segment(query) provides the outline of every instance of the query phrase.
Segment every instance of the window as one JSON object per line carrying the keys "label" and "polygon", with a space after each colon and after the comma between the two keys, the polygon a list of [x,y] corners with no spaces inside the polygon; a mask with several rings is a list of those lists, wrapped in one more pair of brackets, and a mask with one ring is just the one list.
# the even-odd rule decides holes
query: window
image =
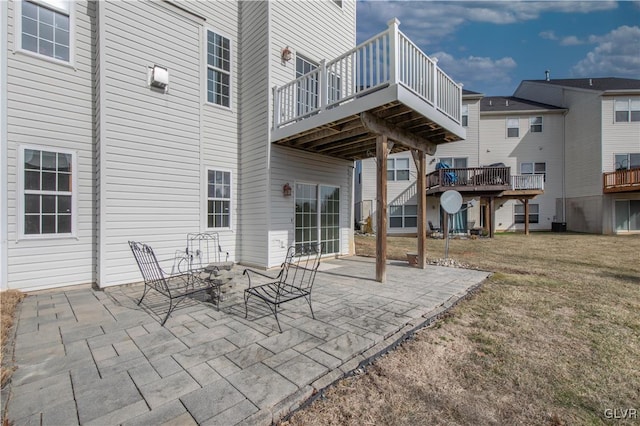
{"label": "window", "polygon": [[521,163],[520,170],[521,175],[534,175],[532,174],[540,175],[544,175],[544,181],[546,182],[546,162],[528,162],[526,163]]}
{"label": "window", "polygon": [[397,206],[390,206],[389,228],[413,228],[417,227],[417,205],[401,205]]}
{"label": "window", "polygon": [[640,168],[640,153],[630,153],[628,154],[615,154],[615,165],[614,163],[615,170],[627,170],[631,169]]}
{"label": "window", "polygon": [[[518,224],[525,223],[525,204],[514,204],[514,222]],[[539,223],[539,204],[529,204],[529,223]]]}
{"label": "window", "polygon": [[230,107],[230,94],[231,53],[230,40],[212,31],[207,31],[207,101],[211,103],[227,107]]}
{"label": "window", "polygon": [[75,153],[70,151],[53,149],[20,147],[20,186],[22,193],[20,235],[25,236],[47,235],[72,236],[75,232],[75,184],[76,164]]}
{"label": "window", "polygon": [[[304,115],[317,109],[319,105],[319,89],[318,74],[316,73],[307,78],[298,82],[297,87],[297,115]],[[296,55],[296,79],[317,69],[317,65],[300,55]],[[330,97],[337,90],[339,90],[339,87],[332,87],[330,93]],[[340,84],[338,79],[335,84]]]}
{"label": "window", "polygon": [[207,228],[231,228],[231,172],[209,169],[207,171]]}
{"label": "window", "polygon": [[71,62],[72,50],[72,2],[66,1],[55,1],[39,0],[37,1],[25,1],[17,2],[17,24],[20,35],[18,45],[23,50],[28,51],[51,58],[66,62]]}
{"label": "window", "polygon": [[467,168],[467,158],[465,157],[441,157],[439,160],[440,163],[442,163],[446,164],[452,168]]}
{"label": "window", "polygon": [[405,158],[399,158],[397,159],[387,159],[387,181],[409,181],[409,159]]}
{"label": "window", "polygon": [[615,122],[640,122],[640,98],[629,98],[627,99],[616,99],[615,104]]}
{"label": "window", "polygon": [[530,132],[535,133],[541,133],[543,128],[543,120],[542,116],[539,116],[535,117],[530,117]]}
{"label": "window", "polygon": [[461,123],[463,127],[468,127],[468,104],[464,104],[462,105],[461,116]]}
{"label": "window", "polygon": [[507,118],[506,125],[507,123],[507,137],[519,137],[519,119],[517,118]]}

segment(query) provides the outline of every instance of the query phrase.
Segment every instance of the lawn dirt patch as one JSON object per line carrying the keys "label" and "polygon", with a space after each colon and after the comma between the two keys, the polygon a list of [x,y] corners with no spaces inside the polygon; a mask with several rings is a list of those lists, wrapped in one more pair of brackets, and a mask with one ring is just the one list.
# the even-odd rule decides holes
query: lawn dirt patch
{"label": "lawn dirt patch", "polygon": [[[518,234],[498,234],[495,239],[450,240],[450,257],[471,267],[495,272],[478,293],[457,306],[436,324],[417,333],[414,338],[376,361],[361,374],[340,380],[309,406],[293,415],[285,424],[296,425],[362,425],[367,424],[406,425],[423,424],[446,425],[536,424],[544,425],[601,424],[637,424],[640,417],[640,235],[612,236],[573,234],[534,233],[529,236]],[[389,259],[406,260],[406,252],[416,252],[416,238],[389,237],[388,242]],[[356,250],[359,255],[374,256],[375,236],[356,236]],[[443,240],[428,240],[426,257],[433,259],[443,258],[444,244]],[[612,414],[637,411],[637,418],[611,419]]]}
{"label": "lawn dirt patch", "polygon": [[10,344],[13,338],[13,327],[16,313],[16,309],[21,300],[25,297],[25,293],[15,290],[0,291],[0,327],[1,331],[0,338],[1,349],[0,354],[0,369],[1,387],[5,386],[12,374],[13,368],[7,360],[11,361]]}

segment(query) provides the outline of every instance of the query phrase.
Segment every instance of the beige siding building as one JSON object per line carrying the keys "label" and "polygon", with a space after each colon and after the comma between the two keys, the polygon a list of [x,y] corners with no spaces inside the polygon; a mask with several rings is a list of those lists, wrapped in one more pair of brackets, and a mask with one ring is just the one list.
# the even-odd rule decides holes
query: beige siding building
{"label": "beige siding building", "polygon": [[[520,187],[521,194],[529,193],[529,229],[536,230],[567,229],[573,231],[599,233],[640,232],[640,89],[640,80],[606,78],[594,79],[523,81],[512,97],[488,97],[466,90],[463,99],[463,119],[467,132],[466,140],[440,146],[429,162],[429,172],[434,173],[438,165],[445,164],[453,169],[442,176],[456,179],[447,186],[463,194],[463,211],[453,218],[453,232],[466,233],[475,228],[487,228],[487,214],[494,216],[493,229],[500,231],[516,231],[525,229],[524,206],[514,185],[531,175],[542,177],[542,191],[534,195]],[[415,234],[415,188],[416,172],[414,163],[409,155],[399,153],[390,160],[389,167],[406,169],[389,182],[389,225],[387,232],[393,234]],[[355,166],[358,171],[356,190],[356,220],[360,225],[375,211],[375,164],[373,160],[365,160]],[[502,188],[502,192],[487,192],[476,185],[461,184],[461,175],[477,179],[478,169],[488,166],[508,167],[513,189]],[[440,190],[428,190],[428,219],[435,228],[442,228],[444,216],[439,205]],[[494,201],[493,213],[484,207],[492,197]],[[469,200],[476,200],[475,206],[467,205]]]}

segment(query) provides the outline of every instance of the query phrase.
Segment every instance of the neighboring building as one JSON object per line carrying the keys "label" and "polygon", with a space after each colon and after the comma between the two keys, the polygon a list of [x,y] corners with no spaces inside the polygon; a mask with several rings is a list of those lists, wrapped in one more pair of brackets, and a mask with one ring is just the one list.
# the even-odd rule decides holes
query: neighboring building
{"label": "neighboring building", "polygon": [[[366,56],[373,46],[355,47],[355,1],[322,0],[311,2],[269,1],[160,2],[13,0],[0,3],[0,70],[2,74],[0,156],[3,162],[0,183],[0,287],[30,290],[88,283],[104,287],[141,280],[127,240],[147,241],[163,260],[185,246],[187,232],[216,231],[233,261],[265,268],[279,265],[289,245],[323,241],[326,255],[353,254],[353,160],[375,155],[376,135],[359,125],[361,112],[388,122],[384,112],[394,109],[393,127],[404,128],[403,114],[412,115],[412,132],[436,145],[465,137],[460,121],[461,89],[424,54],[413,52],[429,79],[418,87],[412,77],[398,72],[405,50],[389,48],[382,55]],[[411,43],[397,30],[397,20],[374,41],[386,46]],[[409,149],[396,143],[394,153]]]}
{"label": "neighboring building", "polygon": [[619,78],[581,78],[583,79],[524,80],[516,90],[514,96],[553,104],[567,109],[565,120],[565,163],[564,167],[566,219],[567,227],[571,231],[608,234],[640,231],[640,80]]}
{"label": "neighboring building", "polygon": [[[429,162],[429,172],[434,171],[437,164],[445,163],[454,169],[448,172],[457,182],[439,182],[428,189],[428,219],[436,228],[444,225],[438,198],[445,189],[456,189],[462,193],[465,203],[461,212],[453,217],[454,232],[467,232],[473,228],[485,228],[490,211],[487,207],[493,198],[494,229],[502,231],[523,230],[525,220],[525,206],[521,200],[527,200],[529,225],[531,230],[563,229],[565,223],[568,230],[595,233],[640,232],[640,80],[606,78],[595,79],[524,81],[512,97],[488,97],[464,90],[462,120],[467,129],[467,140],[440,146]],[[389,168],[395,170],[395,175],[389,172],[389,234],[416,234],[415,193],[416,169],[410,155],[398,154],[389,160]],[[373,160],[366,160],[357,165],[356,204],[356,221],[361,222],[375,213],[375,164]],[[509,167],[511,189],[478,185],[477,176],[483,174],[481,167],[490,165],[499,174],[502,166]],[[542,179],[541,191],[531,191],[531,181],[522,187],[523,179],[529,179],[534,175]],[[467,209],[466,202],[473,199],[479,203]]]}

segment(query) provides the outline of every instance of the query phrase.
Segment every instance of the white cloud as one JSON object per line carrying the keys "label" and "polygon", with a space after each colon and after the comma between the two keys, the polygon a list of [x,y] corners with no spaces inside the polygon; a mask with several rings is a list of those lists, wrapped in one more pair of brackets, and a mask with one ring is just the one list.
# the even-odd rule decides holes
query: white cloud
{"label": "white cloud", "polygon": [[584,44],[585,42],[579,39],[578,37],[574,36],[568,36],[563,38],[560,42],[560,45],[565,46],[572,46]]}
{"label": "white cloud", "polygon": [[358,30],[362,38],[373,35],[384,30],[389,19],[396,17],[401,21],[401,29],[419,44],[430,44],[445,37],[454,32],[466,22],[480,22],[498,24],[510,24],[539,18],[542,13],[549,12],[572,13],[588,13],[596,11],[613,9],[617,7],[617,3],[611,0],[603,1],[540,1],[536,2],[520,1],[483,1],[463,2],[423,1],[397,1],[393,2],[381,1],[358,1]]}
{"label": "white cloud", "polygon": [[572,69],[572,74],[579,77],[590,76],[607,76],[628,77],[637,78],[640,73],[640,27],[636,26],[622,26],[603,36],[590,36],[589,41],[597,44],[595,48],[587,53],[586,57],[577,63]]}
{"label": "white cloud", "polygon": [[516,69],[517,65],[516,61],[510,57],[506,57],[499,59],[494,59],[487,57],[470,56],[463,58],[456,58],[450,54],[445,52],[439,52],[429,55],[438,59],[438,65],[456,81],[462,83],[471,90],[476,86],[494,86],[507,84],[511,82],[511,72]]}
{"label": "white cloud", "polygon": [[539,33],[539,36],[544,39],[551,40],[557,40],[558,38],[555,34],[555,32],[551,30],[547,31],[544,31]]}

